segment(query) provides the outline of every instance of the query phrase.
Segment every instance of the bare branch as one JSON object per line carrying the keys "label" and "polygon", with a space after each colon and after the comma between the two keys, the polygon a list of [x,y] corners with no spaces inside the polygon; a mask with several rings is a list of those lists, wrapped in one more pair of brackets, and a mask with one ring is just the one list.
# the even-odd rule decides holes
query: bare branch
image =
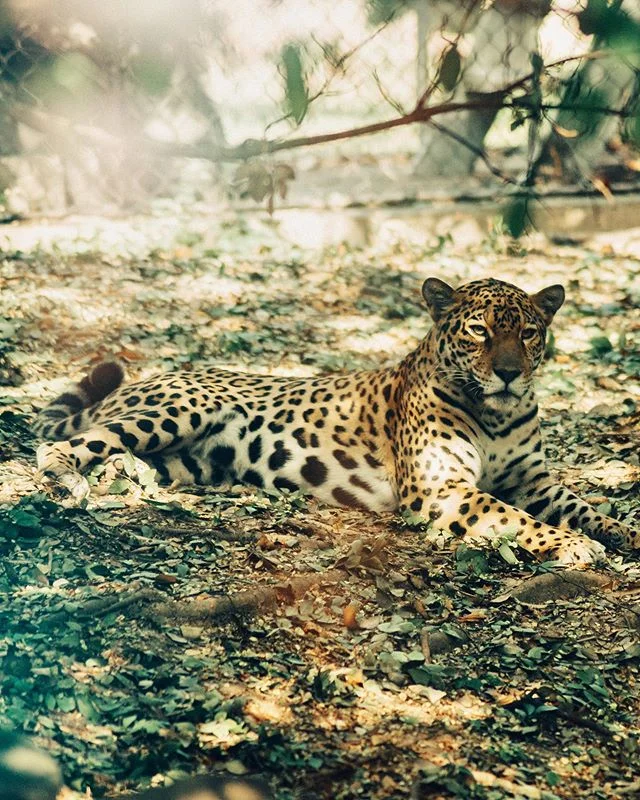
{"label": "bare branch", "polygon": [[[424,93],[412,111],[383,121],[330,133],[279,141],[249,139],[236,147],[216,148],[204,144],[184,145],[169,143],[164,144],[145,139],[143,144],[157,152],[169,155],[198,158],[216,161],[237,161],[281,151],[322,144],[369,135],[399,127],[431,121],[433,117],[458,111],[496,109],[517,107],[521,109],[526,106],[523,99],[513,98],[509,101],[507,96],[526,85],[535,75],[530,72],[481,100],[442,103],[429,107],[421,105]],[[627,117],[629,113],[626,109],[613,109],[560,104],[536,105],[538,111],[555,110],[564,108]],[[545,71],[570,63],[586,59],[595,59],[612,55],[607,49],[560,59],[545,66]]]}

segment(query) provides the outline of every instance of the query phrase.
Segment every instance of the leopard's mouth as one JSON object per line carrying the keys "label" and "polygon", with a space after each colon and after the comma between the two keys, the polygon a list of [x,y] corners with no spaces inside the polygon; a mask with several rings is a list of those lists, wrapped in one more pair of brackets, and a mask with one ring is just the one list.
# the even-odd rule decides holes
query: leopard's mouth
{"label": "leopard's mouth", "polygon": [[484,395],[483,399],[484,405],[494,410],[498,410],[512,407],[518,404],[522,398],[522,396],[508,389],[504,389],[499,391]]}
{"label": "leopard's mouth", "polygon": [[508,387],[495,391],[487,391],[480,380],[472,375],[462,387],[464,393],[476,404],[483,404],[497,408],[517,404],[522,398],[522,394],[517,393]]}
{"label": "leopard's mouth", "polygon": [[517,394],[508,389],[504,389],[499,391],[488,394],[485,394],[485,398],[495,398],[501,400],[508,400],[512,398],[517,398],[518,400],[521,396]]}

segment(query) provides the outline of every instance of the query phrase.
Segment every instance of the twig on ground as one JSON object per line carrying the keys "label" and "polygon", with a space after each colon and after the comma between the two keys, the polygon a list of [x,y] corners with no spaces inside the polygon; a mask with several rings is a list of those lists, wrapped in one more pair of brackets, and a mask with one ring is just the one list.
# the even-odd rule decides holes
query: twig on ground
{"label": "twig on ground", "polygon": [[153,529],[156,534],[161,536],[192,537],[199,534],[209,536],[212,542],[219,541],[226,541],[241,544],[248,544],[255,543],[257,538],[256,534],[250,534],[212,527],[206,528],[199,526],[164,526]]}

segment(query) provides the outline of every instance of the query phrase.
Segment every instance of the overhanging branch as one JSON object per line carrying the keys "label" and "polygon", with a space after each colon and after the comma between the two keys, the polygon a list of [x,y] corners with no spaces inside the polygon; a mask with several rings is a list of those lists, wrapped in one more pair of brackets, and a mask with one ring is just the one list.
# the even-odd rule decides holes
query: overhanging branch
{"label": "overhanging branch", "polygon": [[[512,97],[514,92],[526,86],[535,74],[531,72],[479,100],[457,102],[449,101],[429,107],[425,105],[428,95],[424,92],[411,112],[378,122],[330,133],[282,140],[248,139],[238,146],[217,148],[207,144],[188,144],[162,143],[146,138],[143,143],[155,153],[178,157],[199,158],[217,162],[243,161],[250,158],[279,152],[365,136],[418,123],[427,123],[437,116],[460,111],[516,108],[537,113],[565,108],[571,110],[625,117],[630,115],[627,109],[614,109],[572,104],[527,104],[524,98]],[[544,66],[545,71],[576,61],[598,59],[612,55],[609,50],[598,50],[560,59]]]}

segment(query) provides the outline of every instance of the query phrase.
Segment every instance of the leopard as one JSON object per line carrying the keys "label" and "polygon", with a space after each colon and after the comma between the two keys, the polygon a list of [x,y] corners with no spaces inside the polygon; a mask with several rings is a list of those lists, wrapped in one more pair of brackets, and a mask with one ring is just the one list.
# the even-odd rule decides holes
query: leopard
{"label": "leopard", "polygon": [[161,483],[215,485],[229,480],[271,492],[303,492],[326,504],[376,513],[395,512],[469,543],[480,538],[498,541],[505,532],[531,557],[564,565],[586,566],[606,560],[606,549],[639,549],[640,535],[628,525],[601,513],[552,477],[545,461],[533,378],[545,355],[547,330],[566,297],[562,285],[554,284],[532,294],[496,278],[472,280],[455,288],[438,277],[426,278],[421,291],[433,323],[420,343],[398,363],[376,369],[310,377],[283,377],[230,371],[214,366],[183,368],[126,384],[123,367],[115,360],[103,361],[38,412],[34,430],[44,441],[37,449],[38,471],[55,478],[73,478],[112,457],[129,450],[156,470]]}

